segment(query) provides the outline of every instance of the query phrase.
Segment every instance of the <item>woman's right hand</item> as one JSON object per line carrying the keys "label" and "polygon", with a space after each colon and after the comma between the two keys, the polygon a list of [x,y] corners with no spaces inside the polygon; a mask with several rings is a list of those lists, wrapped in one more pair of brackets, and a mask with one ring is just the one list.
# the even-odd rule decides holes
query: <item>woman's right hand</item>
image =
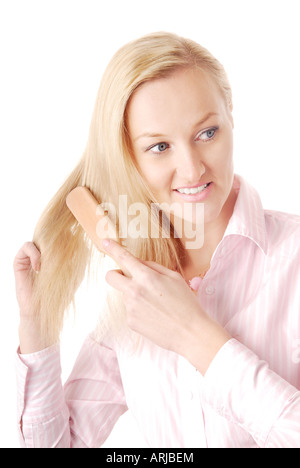
{"label": "woman's right hand", "polygon": [[18,252],[14,260],[14,269],[17,299],[19,306],[21,318],[25,317],[27,318],[32,316],[32,309],[31,305],[32,301],[32,278],[31,273],[33,269],[38,274],[41,264],[40,266],[41,254],[33,242],[26,242]]}
{"label": "woman's right hand", "polygon": [[34,314],[32,306],[33,278],[31,273],[33,269],[37,275],[41,267],[41,256],[40,252],[33,242],[26,242],[21,248],[15,257],[13,265],[14,269],[16,289],[16,295],[20,311],[20,324],[19,328],[20,350],[22,354],[27,354],[36,352],[47,347],[49,345],[41,340],[40,326]]}

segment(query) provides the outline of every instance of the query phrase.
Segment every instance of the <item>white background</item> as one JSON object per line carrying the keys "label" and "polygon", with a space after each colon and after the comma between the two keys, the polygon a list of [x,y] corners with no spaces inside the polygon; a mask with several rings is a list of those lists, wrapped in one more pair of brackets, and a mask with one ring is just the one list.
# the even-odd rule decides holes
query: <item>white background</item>
{"label": "white background", "polygon": [[[299,214],[299,169],[300,149],[299,136],[300,80],[299,51],[300,47],[299,0],[278,1],[274,0],[153,0],[147,1],[125,0],[0,0],[0,92],[1,216],[1,264],[0,363],[1,367],[0,408],[0,447],[19,447],[16,431],[14,356],[18,343],[17,332],[18,310],[14,294],[13,258],[25,240],[30,240],[37,220],[46,204],[80,158],[85,145],[93,107],[101,76],[113,53],[125,43],[147,33],[162,30],[174,32],[193,39],[205,46],[225,65],[233,88],[235,128],[235,158],[236,172],[244,176],[260,193],[265,207]],[[90,321],[89,310],[92,306],[90,296],[86,295],[81,302],[78,319],[73,329],[70,324],[63,340],[64,379],[68,374]],[[110,447],[138,447],[144,445],[129,414],[121,419],[107,443]]]}

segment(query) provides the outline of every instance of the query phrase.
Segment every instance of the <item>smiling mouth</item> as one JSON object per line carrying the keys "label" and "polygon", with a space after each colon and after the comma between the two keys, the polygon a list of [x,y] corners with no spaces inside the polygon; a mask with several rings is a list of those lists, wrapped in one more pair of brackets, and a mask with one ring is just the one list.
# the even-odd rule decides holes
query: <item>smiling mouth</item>
{"label": "smiling mouth", "polygon": [[176,189],[179,193],[189,195],[194,195],[200,193],[206,189],[211,183],[212,182],[196,187],[190,188],[184,188]]}

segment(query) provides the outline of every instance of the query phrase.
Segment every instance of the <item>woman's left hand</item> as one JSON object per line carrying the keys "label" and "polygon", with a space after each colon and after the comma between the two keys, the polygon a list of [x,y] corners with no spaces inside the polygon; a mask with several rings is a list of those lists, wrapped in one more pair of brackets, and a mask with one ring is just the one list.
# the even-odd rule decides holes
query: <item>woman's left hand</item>
{"label": "woman's left hand", "polygon": [[106,281],[113,287],[122,292],[127,314],[127,323],[131,329],[149,339],[161,347],[173,351],[186,357],[200,372],[204,373],[218,350],[230,337],[227,332],[214,321],[209,318],[202,308],[196,296],[191,290],[180,273],[170,270],[165,267],[154,262],[139,260],[116,242],[110,240],[108,244],[103,243],[104,249],[129,276],[124,276],[120,270],[111,270],[106,275]]}

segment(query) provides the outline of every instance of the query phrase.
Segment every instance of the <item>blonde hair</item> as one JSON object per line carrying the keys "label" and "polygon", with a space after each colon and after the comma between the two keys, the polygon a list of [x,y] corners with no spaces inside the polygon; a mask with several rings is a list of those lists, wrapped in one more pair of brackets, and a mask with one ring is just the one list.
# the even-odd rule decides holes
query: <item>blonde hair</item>
{"label": "blonde hair", "polygon": [[[129,135],[126,129],[126,110],[129,100],[135,91],[145,82],[167,76],[179,68],[188,67],[198,67],[208,72],[219,87],[228,106],[232,105],[231,89],[223,66],[204,48],[195,42],[170,33],[161,32],[148,35],[123,46],[113,57],[104,74],[97,97],[91,123],[87,145],[81,160],[46,208],[36,227],[33,240],[42,253],[42,266],[39,275],[33,277],[34,285],[33,307],[40,319],[43,335],[52,341],[56,341],[59,337],[63,324],[65,314],[70,304],[74,304],[75,294],[89,267],[93,249],[82,229],[68,209],[65,202],[68,193],[77,186],[85,186],[90,189],[99,202],[111,203],[116,207],[117,223],[119,223],[118,202],[119,195],[126,194],[128,198],[128,203],[141,202],[148,207],[151,222],[157,223],[160,234],[164,231],[164,225],[158,216],[153,219],[153,214],[150,210],[151,203],[155,202],[153,195],[141,176],[131,155]],[[176,266],[180,272],[183,246],[172,230],[170,237],[126,239],[126,248],[139,258],[154,261],[172,269]],[[123,308],[118,298],[115,307],[116,314],[111,310],[111,315],[117,322]],[[110,302],[110,310],[114,307]]]}

